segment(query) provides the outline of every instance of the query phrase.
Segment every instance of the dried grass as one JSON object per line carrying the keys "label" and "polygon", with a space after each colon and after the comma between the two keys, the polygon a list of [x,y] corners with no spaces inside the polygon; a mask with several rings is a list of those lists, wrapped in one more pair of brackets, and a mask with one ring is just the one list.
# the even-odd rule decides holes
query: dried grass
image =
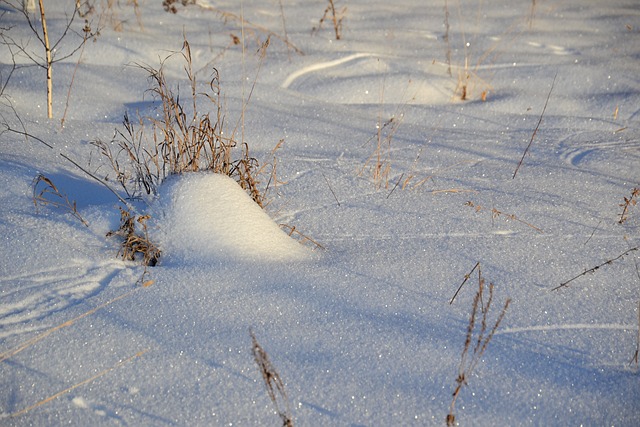
{"label": "dried grass", "polygon": [[155,266],[160,258],[161,252],[159,248],[153,243],[149,239],[146,221],[150,219],[150,215],[135,215],[131,211],[120,208],[121,216],[121,223],[119,229],[108,233],[106,237],[117,236],[121,238],[121,246],[117,255],[126,260],[132,261],[139,260],[146,266]]}
{"label": "dried grass", "polygon": [[312,33],[317,33],[322,27],[325,21],[328,19],[331,21],[333,27],[336,41],[342,39],[342,31],[343,21],[345,17],[347,11],[347,7],[345,6],[338,10],[337,10],[335,5],[334,0],[328,0],[329,4],[324,11],[323,15],[319,21],[318,26],[312,29]]}
{"label": "dried grass", "polygon": [[[136,124],[125,114],[123,124],[125,130],[118,130],[110,144],[100,140],[93,142],[108,161],[115,174],[115,179],[122,187],[130,199],[141,198],[147,195],[155,196],[162,181],[170,175],[188,172],[207,171],[231,176],[245,189],[260,206],[264,206],[264,191],[260,190],[257,178],[261,170],[257,159],[251,156],[247,143],[238,143],[230,132],[225,133],[225,121],[220,88],[218,71],[214,68],[206,91],[202,91],[193,69],[190,45],[186,39],[180,52],[190,89],[186,104],[178,91],[173,90],[164,73],[164,64],[171,56],[165,58],[158,69],[145,65],[138,65],[148,73],[153,87],[149,90],[160,102],[159,117],[138,117]],[[146,131],[147,123],[151,128],[150,132]],[[199,111],[212,111],[203,114]],[[118,151],[111,150],[114,145]]]}
{"label": "dried grass", "polygon": [[[488,345],[503,319],[510,304],[511,300],[508,298],[498,315],[493,326],[489,328],[489,313],[491,309],[494,297],[494,284],[489,284],[489,294],[486,302],[484,303],[485,281],[481,273],[480,263],[477,263],[473,269],[466,275],[465,279],[458,289],[457,294],[477,267],[478,273],[478,289],[474,297],[463,350],[461,356],[455,388],[446,421],[447,426],[456,425],[455,406],[457,400],[463,387],[468,384],[468,380],[471,376],[481,359]],[[451,301],[455,298],[455,294]]]}
{"label": "dried grass", "polygon": [[260,372],[270,399],[274,405],[276,411],[281,418],[283,427],[293,427],[293,420],[287,395],[283,381],[275,368],[269,359],[268,355],[258,342],[252,330],[250,330],[250,334],[252,341],[252,354]]}
{"label": "dried grass", "polygon": [[51,180],[42,174],[38,174],[34,179],[32,183],[33,193],[33,203],[37,210],[39,205],[46,206],[51,206],[67,210],[76,218],[81,221],[84,226],[89,226],[88,222],[78,213],[76,202],[69,200],[68,196],[60,191]]}

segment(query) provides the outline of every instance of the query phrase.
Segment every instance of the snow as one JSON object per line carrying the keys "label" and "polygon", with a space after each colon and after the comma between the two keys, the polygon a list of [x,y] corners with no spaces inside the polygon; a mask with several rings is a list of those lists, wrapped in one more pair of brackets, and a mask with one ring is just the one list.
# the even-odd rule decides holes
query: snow
{"label": "snow", "polygon": [[[454,412],[459,425],[640,425],[640,384],[634,354],[638,345],[640,278],[638,273],[639,207],[630,204],[625,222],[619,224],[624,202],[640,184],[640,10],[635,0],[592,2],[546,0],[533,2],[449,0],[450,76],[448,71],[443,2],[335,1],[347,7],[342,39],[336,41],[330,19],[315,33],[326,4],[298,1],[281,2],[287,38],[305,53],[298,55],[273,34],[264,56],[258,51],[270,31],[285,38],[279,3],[247,1],[196,2],[245,18],[246,49],[231,42],[243,33],[238,21],[192,4],[167,14],[157,1],[141,0],[139,26],[133,4],[95,2],[96,14],[87,17],[101,34],[81,52],[53,64],[54,119],[47,119],[44,72],[23,55],[14,56],[19,67],[10,76],[13,60],[6,43],[0,46],[0,124],[0,423],[10,425],[276,425],[280,422],[251,353],[251,329],[283,380],[295,425],[444,425],[454,391],[478,279],[475,270],[450,304],[450,300],[478,261],[487,284],[494,283],[494,298],[487,320],[491,327],[508,297],[512,300],[503,320],[457,398]],[[158,106],[146,72],[136,64],[163,66],[169,83],[187,101],[189,86],[179,54],[185,35],[188,40],[201,91],[207,91],[213,65],[219,72],[226,132],[244,140],[262,165],[272,161],[276,144],[278,183],[272,182],[264,211],[230,178],[203,172],[171,176],[160,186],[158,198],[129,201],[138,214],[150,214],[149,236],[163,251],[157,267],[117,259],[119,240],[105,235],[119,226],[121,204],[110,190],[70,162],[67,157],[124,196],[107,161],[91,141],[110,142],[125,113],[155,117]],[[32,180],[43,173],[73,202],[88,228],[64,209],[33,204]],[[23,16],[1,2],[0,30],[44,57]],[[59,38],[74,2],[45,2],[49,30]],[[467,58],[471,74],[466,102],[455,94]],[[388,180],[374,181],[377,142],[381,141],[381,163],[390,166]],[[55,48],[61,58],[79,38],[70,32]],[[546,111],[517,175],[513,177],[549,96]],[[286,224],[322,245],[318,246],[278,225]]]}
{"label": "snow", "polygon": [[220,174],[208,173],[188,173],[165,181],[153,217],[158,219],[159,236],[152,236],[152,240],[157,241],[162,248],[168,263],[211,262],[219,258],[236,260],[261,261],[294,261],[309,258],[311,254],[305,247],[287,235],[251,198],[234,179]]}

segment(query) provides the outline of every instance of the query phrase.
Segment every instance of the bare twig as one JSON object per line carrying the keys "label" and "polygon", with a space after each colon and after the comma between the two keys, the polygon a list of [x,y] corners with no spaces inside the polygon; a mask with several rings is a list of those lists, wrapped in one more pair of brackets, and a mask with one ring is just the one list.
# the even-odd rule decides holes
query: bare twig
{"label": "bare twig", "polygon": [[321,174],[326,182],[329,189],[337,203],[338,207],[342,206],[341,205],[334,191],[331,186],[329,181],[322,171],[320,171]]}
{"label": "bare twig", "polygon": [[468,272],[470,273],[465,274],[463,282],[460,285],[451,299],[450,298],[449,304],[451,305],[464,285],[468,280],[473,272],[480,266],[480,262],[477,262],[473,268]]}
{"label": "bare twig", "polygon": [[611,264],[616,261],[622,258],[630,253],[639,249],[637,246],[628,250],[614,258],[608,260],[594,267],[590,268],[570,279],[551,289],[553,291],[557,290],[566,286],[570,283],[579,278],[590,273],[593,273],[602,267]]}
{"label": "bare twig", "polygon": [[537,124],[532,135],[530,140],[513,174],[512,179],[514,179],[517,173],[523,162],[525,157],[529,150],[536,135],[541,123],[549,101],[552,92],[554,87],[557,76],[557,71],[553,80],[548,94],[542,111]]}

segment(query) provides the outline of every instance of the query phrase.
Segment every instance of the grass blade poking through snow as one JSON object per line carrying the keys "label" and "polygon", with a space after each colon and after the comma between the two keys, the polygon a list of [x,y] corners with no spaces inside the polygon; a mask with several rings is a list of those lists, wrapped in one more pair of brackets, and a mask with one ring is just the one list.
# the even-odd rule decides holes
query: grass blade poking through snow
{"label": "grass blade poking through snow", "polygon": [[[485,281],[481,274],[481,270],[478,267],[478,290],[475,295],[472,306],[472,310],[467,330],[464,347],[461,356],[458,375],[456,379],[456,384],[446,421],[447,426],[452,426],[456,424],[455,411],[455,405],[458,397],[463,386],[466,385],[469,378],[480,361],[488,345],[504,317],[511,300],[507,299],[494,324],[489,330],[488,327],[488,315],[490,311],[494,295],[494,285],[489,283],[489,295],[485,304],[483,297],[485,286]],[[476,264],[469,274],[465,276],[464,284],[470,275],[480,264]]]}
{"label": "grass blade poking through snow", "polygon": [[267,390],[270,399],[273,403],[278,414],[282,420],[283,427],[293,427],[293,419],[291,413],[287,395],[285,390],[284,383],[275,368],[271,363],[266,352],[259,344],[252,330],[250,330],[252,342],[252,353],[255,361],[258,366]]}
{"label": "grass blade poking through snow", "polygon": [[523,162],[525,157],[529,150],[536,135],[542,121],[544,115],[552,92],[554,87],[557,76],[557,73],[556,73],[553,80],[548,94],[542,111],[537,124],[533,132],[530,140],[513,174],[512,179],[514,179],[517,173]]}

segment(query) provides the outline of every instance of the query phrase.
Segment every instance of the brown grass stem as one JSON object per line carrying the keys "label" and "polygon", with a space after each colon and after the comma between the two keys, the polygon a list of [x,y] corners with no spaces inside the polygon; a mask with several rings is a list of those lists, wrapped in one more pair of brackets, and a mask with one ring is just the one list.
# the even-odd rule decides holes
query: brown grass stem
{"label": "brown grass stem", "polygon": [[141,289],[143,287],[137,287],[129,291],[103,303],[92,309],[87,311],[76,317],[49,329],[39,334],[11,349],[0,354],[0,363],[12,357],[37,343],[57,331],[73,325],[78,321],[118,301],[130,296]]}
{"label": "brown grass stem", "polygon": [[266,352],[258,342],[253,331],[250,328],[250,334],[252,342],[252,354],[257,365],[265,385],[269,397],[282,421],[282,427],[293,427],[293,419],[284,383],[277,371],[271,362]]}
{"label": "brown grass stem", "polygon": [[11,417],[18,417],[27,413],[36,408],[54,400],[59,397],[79,387],[94,381],[99,378],[142,356],[151,349],[145,349],[127,358],[122,360],[113,366],[99,372],[91,377],[69,387],[42,400],[20,411],[11,414]]}
{"label": "brown grass stem", "polygon": [[530,148],[536,135],[541,124],[552,92],[554,87],[557,76],[557,72],[555,74],[549,91],[542,111],[536,126],[533,132],[530,140],[513,174],[512,179],[514,179],[521,166],[523,163],[524,159]]}
{"label": "brown grass stem", "polygon": [[622,258],[630,253],[639,249],[639,247],[634,247],[617,256],[602,263],[586,270],[570,279],[551,289],[553,291],[560,289],[566,286],[575,280],[579,278],[588,274],[593,273],[600,269],[601,267],[612,264],[614,262]]}

